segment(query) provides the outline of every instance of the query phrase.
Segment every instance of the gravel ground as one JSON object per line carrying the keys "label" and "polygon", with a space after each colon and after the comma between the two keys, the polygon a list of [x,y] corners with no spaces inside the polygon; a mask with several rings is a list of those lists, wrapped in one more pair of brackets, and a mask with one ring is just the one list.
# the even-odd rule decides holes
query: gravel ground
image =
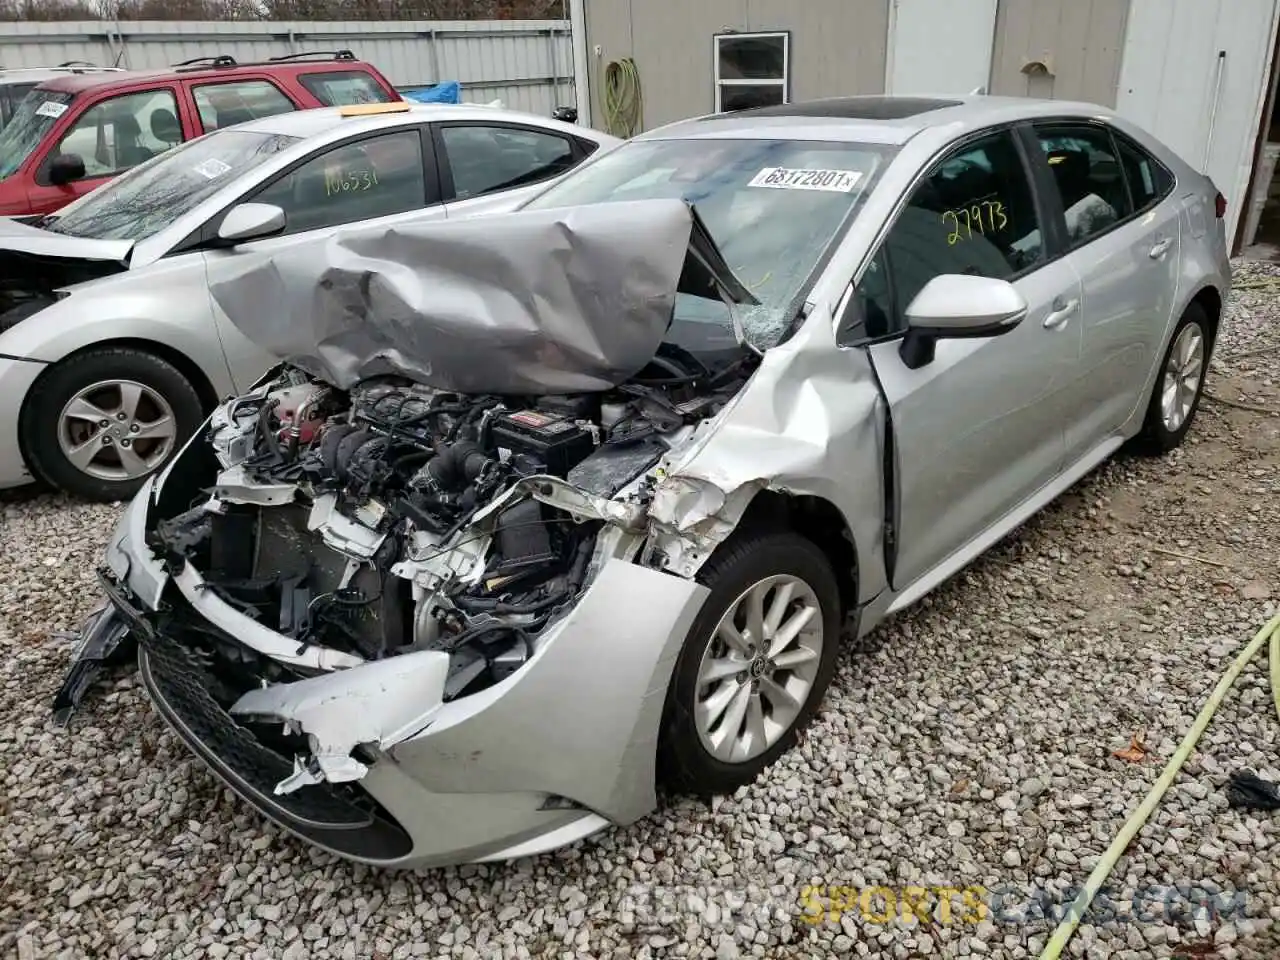
{"label": "gravel ground", "polygon": [[[678,798],[642,822],[532,861],[416,874],[374,873],[310,851],[245,809],[165,730],[132,677],[116,681],[81,712],[70,736],[49,725],[47,709],[70,648],[49,631],[72,629],[94,600],[91,571],[117,510],[27,494],[6,498],[0,544],[0,851],[0,955],[21,957],[189,956],[277,958],[455,956],[825,956],[1037,956],[1055,915],[1151,785],[1225,667],[1279,600],[1280,418],[1209,402],[1185,447],[1163,461],[1121,459],[1106,466],[953,583],[846,654],[825,708],[801,744],[751,787],[708,806]],[[1067,955],[1121,958],[1264,958],[1280,954],[1280,818],[1230,810],[1220,789],[1225,776],[1243,765],[1280,779],[1280,734],[1260,656],[1241,678],[1174,787],[1113,874],[1106,902],[1080,929]],[[1209,390],[1228,401],[1280,408],[1274,353],[1237,355],[1280,344],[1280,268],[1243,263]],[[910,887],[986,890],[941,895],[951,909],[903,910],[901,892]],[[831,897],[873,886],[899,891],[891,906],[881,890],[835,917]],[[1113,757],[1137,733],[1150,753],[1137,763]]]}

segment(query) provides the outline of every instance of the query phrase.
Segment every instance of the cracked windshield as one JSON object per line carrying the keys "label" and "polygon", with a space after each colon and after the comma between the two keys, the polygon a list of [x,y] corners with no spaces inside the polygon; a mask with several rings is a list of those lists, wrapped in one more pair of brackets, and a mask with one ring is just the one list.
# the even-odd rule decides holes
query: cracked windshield
{"label": "cracked windshield", "polygon": [[139,241],[159,231],[243,174],[268,161],[271,157],[301,141],[298,137],[228,129],[189,142],[133,169],[63,209],[55,217],[42,224],[49,231],[89,239]]}
{"label": "cracked windshield", "polygon": [[73,98],[72,94],[37,90],[22,99],[9,122],[0,133],[0,179],[4,179],[15,173],[40,144],[45,135],[66,111]]}
{"label": "cracked windshield", "polygon": [[[694,206],[733,272],[761,303],[733,308],[751,344],[764,350],[784,340],[820,261],[873,184],[894,148],[865,144],[759,140],[687,140],[679,141],[635,141],[622,146],[530,202],[528,209],[603,202],[680,197]],[[730,328],[732,320],[727,305],[681,293],[676,303],[675,325],[697,322]]]}

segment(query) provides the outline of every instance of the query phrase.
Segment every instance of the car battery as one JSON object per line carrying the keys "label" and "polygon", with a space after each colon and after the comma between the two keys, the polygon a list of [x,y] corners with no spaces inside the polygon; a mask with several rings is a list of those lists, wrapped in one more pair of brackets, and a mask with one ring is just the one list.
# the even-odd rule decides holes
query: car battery
{"label": "car battery", "polygon": [[527,409],[504,414],[495,419],[491,426],[492,441],[497,448],[500,459],[506,461],[514,457],[535,461],[545,473],[563,478],[571,468],[591,454],[596,446],[592,432],[569,418],[538,410]]}

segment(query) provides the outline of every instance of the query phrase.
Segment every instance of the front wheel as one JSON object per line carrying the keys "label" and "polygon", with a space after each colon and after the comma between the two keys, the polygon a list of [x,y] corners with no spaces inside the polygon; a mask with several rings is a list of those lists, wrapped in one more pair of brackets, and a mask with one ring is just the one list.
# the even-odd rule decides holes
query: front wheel
{"label": "front wheel", "polygon": [[705,566],[698,579],[711,589],[678,657],[665,704],[659,743],[659,774],[668,787],[705,795],[729,793],[752,781],[794,742],[799,731],[811,721],[834,674],[842,619],[839,588],[829,560],[814,543],[792,532],[758,532],[727,541]]}
{"label": "front wheel", "polygon": [[113,501],[131,498],[149,475],[160,469],[199,426],[203,408],[196,390],[183,374],[163,358],[132,348],[106,347],[90,350],[53,366],[35,383],[24,404],[19,428],[24,452],[34,472],[48,484],[76,496],[97,501]]}
{"label": "front wheel", "polygon": [[1208,316],[1198,304],[1189,305],[1176,326],[1154,387],[1140,437],[1140,446],[1153,453],[1166,453],[1181,444],[1192,424],[1202,396],[1210,345]]}

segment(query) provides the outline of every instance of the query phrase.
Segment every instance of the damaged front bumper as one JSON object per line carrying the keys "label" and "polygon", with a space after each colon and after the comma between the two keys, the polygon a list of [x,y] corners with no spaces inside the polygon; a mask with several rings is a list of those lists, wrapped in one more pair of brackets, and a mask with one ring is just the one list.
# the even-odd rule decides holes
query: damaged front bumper
{"label": "damaged front bumper", "polygon": [[[78,699],[88,681],[71,682],[116,638],[113,653],[136,645],[140,673],[154,704],[169,725],[216,775],[265,815],[307,841],[348,859],[384,866],[431,866],[506,859],[554,849],[610,825],[632,823],[656,805],[654,764],[661,713],[675,658],[707,591],[698,583],[614,559],[605,563],[576,606],[545,631],[530,660],[506,679],[480,692],[445,702],[443,693],[448,654],[436,651],[410,653],[249,691],[225,707],[209,692],[216,687],[208,661],[165,626],[164,608],[178,606],[200,617],[145,544],[146,516],[153,496],[150,482],[130,506],[110,542],[104,579],[110,604],[90,625],[59,701]],[[254,732],[271,723],[310,747],[291,756]],[[213,626],[240,640],[236,622],[225,619]]]}

